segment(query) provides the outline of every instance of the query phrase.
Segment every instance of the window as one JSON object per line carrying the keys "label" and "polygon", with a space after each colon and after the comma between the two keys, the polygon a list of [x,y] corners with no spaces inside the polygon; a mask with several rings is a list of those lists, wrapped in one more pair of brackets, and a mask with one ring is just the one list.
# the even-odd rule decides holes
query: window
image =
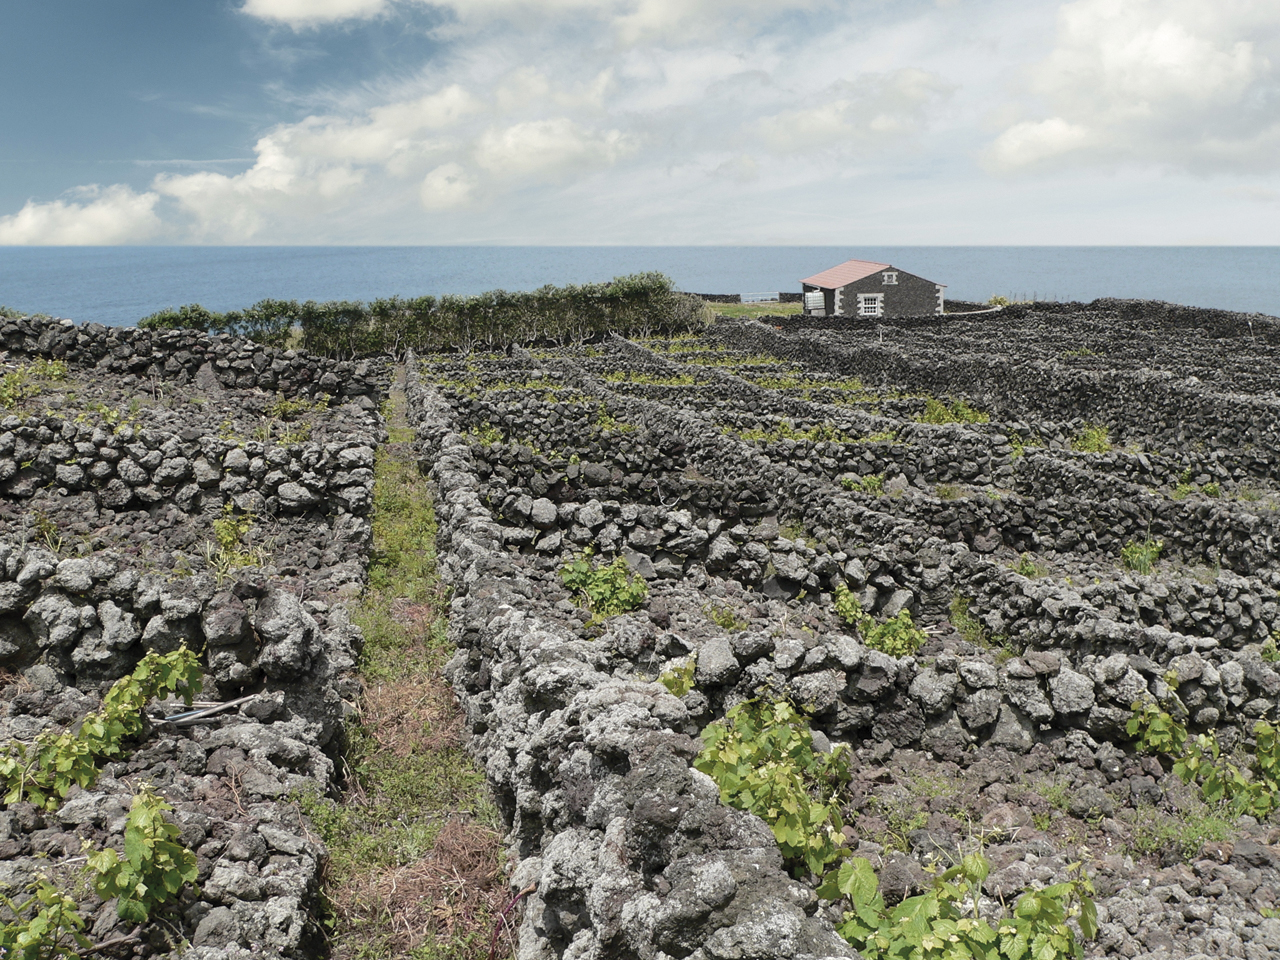
{"label": "window", "polygon": [[896,285],[898,282],[898,275],[896,271],[891,272],[886,272],[882,273],[883,285]]}
{"label": "window", "polygon": [[858,315],[862,317],[878,317],[883,315],[883,308],[884,294],[858,294]]}

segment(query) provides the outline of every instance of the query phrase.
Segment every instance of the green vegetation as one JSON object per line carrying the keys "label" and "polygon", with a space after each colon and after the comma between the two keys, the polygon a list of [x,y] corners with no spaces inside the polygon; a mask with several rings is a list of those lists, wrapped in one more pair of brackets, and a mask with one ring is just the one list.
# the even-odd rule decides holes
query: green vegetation
{"label": "green vegetation", "polygon": [[938,484],[935,488],[935,493],[940,500],[949,501],[959,499],[963,492],[961,487],[953,484]]}
{"label": "green vegetation", "polygon": [[1133,541],[1125,545],[1121,551],[1121,560],[1124,567],[1142,575],[1150,574],[1163,549],[1163,542],[1149,537],[1141,541]]}
{"label": "green vegetation", "polygon": [[1083,950],[1067,920],[1075,918],[1086,940],[1097,934],[1096,908],[1092,900],[1093,886],[1078,863],[1072,866],[1073,879],[1023,894],[1012,909],[992,924],[978,913],[983,884],[991,867],[981,852],[965,855],[959,864],[935,877],[931,891],[906,899],[889,911],[878,889],[879,881],[869,861],[854,856],[826,877],[817,894],[831,900],[847,897],[852,905],[836,929],[869,960],[1047,960],[1083,957]]}
{"label": "green vegetation", "polygon": [[724,721],[712,723],[702,731],[703,748],[693,766],[716,780],[723,803],[758,815],[770,826],[784,858],[796,873],[819,874],[841,855],[844,845],[839,792],[849,779],[849,748],[841,746],[826,754],[815,753],[808,721],[787,701],[757,699],[738,704],[728,711]]}
{"label": "green vegetation", "polygon": [[[196,653],[184,648],[168,654],[147,653],[132,674],[117,681],[106,694],[101,710],[87,715],[72,730],[41,732],[31,744],[12,740],[0,754],[0,779],[7,807],[24,801],[55,811],[73,787],[89,789],[97,780],[101,763],[124,756],[123,743],[141,733],[145,724],[143,709],[151,700],[179,694],[189,706],[202,687],[202,673]],[[173,899],[197,875],[195,855],[175,840],[182,831],[163,816],[172,808],[146,786],[135,796],[126,823],[123,858],[111,848],[89,855],[84,869],[96,894],[104,900],[115,898],[120,918],[137,923],[145,921],[154,909]],[[74,900],[42,876],[29,885],[27,898],[21,902],[0,896],[0,907],[6,915],[0,925],[0,956],[33,960],[87,956],[99,949],[84,935],[86,924]]]}
{"label": "green vegetation", "polygon": [[951,623],[961,635],[964,640],[978,647],[987,647],[990,642],[990,636],[988,630],[970,611],[971,601],[967,598],[956,593],[952,598],[949,610]]}
{"label": "green vegetation", "polygon": [[726,605],[714,603],[709,603],[703,607],[703,612],[706,617],[721,628],[733,632],[739,632],[747,629],[750,623]]}
{"label": "green vegetation", "polygon": [[848,490],[866,493],[877,497],[884,494],[884,474],[871,474],[860,477],[846,476],[840,480],[841,486]]}
{"label": "green vegetation", "polygon": [[736,319],[743,318],[755,318],[771,316],[789,316],[801,314],[804,306],[800,303],[785,303],[774,301],[751,303],[707,303],[708,309],[718,315]]}
{"label": "green vegetation", "polygon": [[401,360],[409,349],[421,354],[454,350],[494,349],[507,344],[545,341],[578,342],[610,332],[648,336],[654,333],[703,330],[710,318],[702,301],[673,290],[669,278],[653,272],[617,277],[607,283],[544,287],[528,293],[497,290],[473,296],[458,296],[380,299],[373,302],[263,300],[246,309],[219,314],[194,304],[158,312],[139,321],[141,329],[193,329],[243,336],[271,346],[287,346],[298,330],[303,349],[340,359],[386,352]]}
{"label": "green vegetation", "polygon": [[116,681],[105,696],[101,711],[88,714],[74,730],[43,730],[30,745],[16,740],[6,745],[0,755],[0,780],[6,805],[27,801],[50,810],[56,810],[73,785],[86,790],[96,782],[100,763],[121,755],[123,741],[140,733],[145,725],[142,710],[151,700],[179,694],[189,706],[202,687],[201,670],[197,654],[185,648],[168,654],[148,653],[129,676]]}
{"label": "green vegetation", "polygon": [[1014,568],[1017,573],[1030,579],[1037,579],[1048,575],[1048,567],[1028,552],[1023,552],[1020,556],[1018,564]]}
{"label": "green vegetation", "polygon": [[1107,426],[1100,424],[1084,425],[1071,442],[1071,448],[1076,451],[1090,453],[1106,453],[1112,449],[1112,444]]}
{"label": "green vegetation", "polygon": [[979,424],[989,422],[989,416],[971,407],[964,400],[954,400],[948,405],[941,401],[931,397],[926,399],[925,411],[915,419],[919,422],[939,425],[953,423]]}
{"label": "green vegetation", "polygon": [[116,897],[117,916],[127,921],[141,923],[147,920],[154,909],[174,898],[186,883],[194,883],[198,873],[195,854],[180,843],[181,828],[169,822],[163,814],[174,809],[147,786],[133,798],[126,824],[123,859],[114,849],[106,848],[88,858],[87,867],[95,893],[106,902]]}
{"label": "green vegetation", "polygon": [[926,634],[916,627],[909,611],[903,608],[896,616],[878,624],[873,617],[865,613],[860,602],[846,584],[840,583],[835,587],[834,611],[847,623],[857,627],[866,646],[896,657],[912,656],[928,640]]}
{"label": "green vegetation", "polygon": [[1084,358],[1098,355],[1096,351],[1086,346],[1083,346],[1064,352],[1063,356],[1069,358]]}
{"label": "green vegetation", "polygon": [[347,725],[344,763],[350,774],[342,803],[311,792],[295,798],[330,850],[324,890],[333,956],[345,960],[485,960],[491,932],[507,896],[501,873],[499,819],[487,793],[484,777],[464,748],[461,715],[442,670],[455,651],[447,640],[447,598],[436,571],[436,521],[427,480],[419,472],[401,412],[404,397],[396,392],[388,414],[391,442],[380,449],[375,465],[372,557],[366,590],[352,616],[366,638],[360,660],[363,689],[357,719]]}
{"label": "green vegetation", "polygon": [[1185,783],[1199,784],[1203,800],[1210,805],[1222,805],[1237,814],[1248,814],[1261,820],[1280,807],[1280,738],[1272,725],[1259,719],[1253,728],[1254,747],[1252,761],[1244,770],[1230,759],[1223,757],[1217,740],[1211,733],[1189,737],[1185,726],[1155,704],[1149,701],[1136,703],[1126,729],[1141,750],[1173,758],[1173,771]]}
{"label": "green vegetation", "polygon": [[877,443],[882,442],[893,443],[896,439],[897,435],[895,431],[890,430],[869,434],[849,442],[858,443]]}
{"label": "green vegetation", "polygon": [[1193,859],[1206,843],[1228,840],[1235,836],[1234,815],[1230,819],[1206,805],[1200,804],[1171,816],[1151,806],[1141,806],[1128,818],[1131,831],[1130,847],[1137,855],[1160,856],[1172,849],[1184,858]]}
{"label": "green vegetation", "polygon": [[223,515],[213,521],[214,542],[205,545],[205,560],[221,582],[235,570],[246,567],[263,565],[268,561],[264,547],[248,545],[248,540],[256,524],[256,516],[251,513],[237,514],[235,504],[229,501],[224,506]]}
{"label": "green vegetation", "polygon": [[1280,662],[1280,649],[1277,645],[1278,634],[1274,631],[1261,646],[1260,657],[1264,662],[1273,663]]}
{"label": "green vegetation", "polygon": [[644,603],[648,596],[647,585],[643,578],[633,573],[625,558],[619,555],[608,565],[600,567],[591,560],[592,551],[588,548],[583,554],[563,566],[559,574],[566,587],[597,617],[609,617],[636,609]]}
{"label": "green vegetation", "polygon": [[37,358],[0,376],[0,408],[11,408],[24,401],[37,395],[51,382],[65,380],[68,374],[68,365],[63,361]]}
{"label": "green vegetation", "polygon": [[670,693],[677,697],[683,697],[693,689],[695,684],[696,659],[690,658],[678,666],[670,668],[658,677],[658,681],[666,687]]}

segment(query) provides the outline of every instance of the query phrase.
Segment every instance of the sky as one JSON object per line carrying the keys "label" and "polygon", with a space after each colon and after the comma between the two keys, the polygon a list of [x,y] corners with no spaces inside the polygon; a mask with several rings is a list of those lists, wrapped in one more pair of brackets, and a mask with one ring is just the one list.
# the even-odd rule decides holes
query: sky
{"label": "sky", "polygon": [[0,77],[0,245],[176,244],[1065,244],[1280,244],[1280,2],[1273,0],[242,0],[0,0],[0,31],[6,51]]}

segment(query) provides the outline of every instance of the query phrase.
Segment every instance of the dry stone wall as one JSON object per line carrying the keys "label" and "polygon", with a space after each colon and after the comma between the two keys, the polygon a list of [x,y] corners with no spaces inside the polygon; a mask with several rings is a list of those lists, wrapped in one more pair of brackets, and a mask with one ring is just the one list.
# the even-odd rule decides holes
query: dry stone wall
{"label": "dry stone wall", "polygon": [[[948,806],[920,801],[929,821],[905,839],[907,861],[885,847],[885,814],[920,777],[975,782],[968,813],[995,831],[1001,897],[1062,875],[1075,851],[1053,823],[1104,831],[1106,844],[1135,843],[1148,805],[1187,803],[1170,771],[1134,753],[1125,726],[1136,700],[1154,697],[1227,746],[1248,746],[1255,720],[1276,718],[1280,673],[1260,652],[1280,626],[1270,454],[1233,442],[1258,428],[1267,397],[1247,398],[1204,448],[1171,439],[1187,432],[1152,421],[1113,428],[1113,435],[1145,435],[1160,447],[1091,455],[1070,450],[1073,434],[1113,402],[1089,403],[1046,361],[1029,375],[1068,383],[1036,409],[1006,399],[1030,388],[1013,378],[997,393],[957,389],[958,373],[916,355],[906,324],[892,352],[871,332],[853,343],[753,324],[722,324],[704,341],[617,342],[499,359],[427,357],[412,395],[423,457],[441,490],[441,563],[455,591],[452,631],[460,649],[450,671],[512,835],[513,891],[535,884],[522,927],[521,956],[681,958],[843,956],[827,936],[830,908],[789,889],[752,818],[713,809],[713,790],[690,765],[699,731],[733,705],[767,691],[803,705],[823,741],[851,744],[861,766],[849,799],[850,844],[883,866],[882,885],[901,881],[932,850],[956,849],[965,833]],[[1139,917],[1126,890],[1158,870],[1120,854],[1097,861],[1104,932],[1093,954],[1143,956],[1164,945],[1187,957],[1225,943],[1260,946],[1276,933],[1238,891],[1275,900],[1275,834],[1240,841],[1256,861],[1198,862],[1175,882],[1195,916],[1144,902]],[[650,596],[642,610],[596,622],[565,589],[558,569],[590,547],[603,562],[620,555],[648,581]],[[895,658],[870,648],[832,610],[835,586],[844,583],[879,620],[908,609],[931,635],[916,657]],[[1175,351],[1178,374],[1105,372],[1109,383],[1165,382],[1205,424],[1228,408],[1181,368],[1188,351]],[[961,396],[991,413],[988,424],[921,424],[922,392],[947,400]],[[1167,550],[1149,575],[1125,568],[1119,554],[1135,537],[1163,538]],[[676,701],[655,679],[693,660],[697,687]],[[1026,787],[1047,777],[1067,791],[1058,808]],[[907,380],[875,391],[889,352]],[[764,888],[744,884],[743,857],[765,864],[749,875],[775,877]],[[884,489],[845,489],[836,481],[875,476]],[[1027,350],[1044,350],[1042,320],[1031,319]],[[1248,881],[1218,895],[1213,873]],[[1232,918],[1220,937],[1199,916]],[[707,824],[720,816],[735,824],[729,835]],[[747,916],[773,917],[749,936]],[[967,374],[997,363],[975,355]]]}
{"label": "dry stone wall", "polygon": [[[323,852],[291,797],[330,788],[345,715],[359,696],[354,664],[362,641],[343,604],[361,589],[370,543],[374,448],[386,435],[378,409],[389,374],[383,364],[342,364],[223,338],[177,332],[156,334],[28,318],[4,322],[5,369],[23,384],[0,425],[0,668],[10,676],[0,713],[0,738],[30,741],[43,730],[64,728],[98,707],[98,696],[150,652],[200,649],[206,677],[201,707],[231,705],[188,718],[181,704],[158,704],[137,744],[52,813],[20,801],[0,812],[0,892],[14,895],[39,872],[72,872],[83,842],[119,847],[131,796],[145,782],[173,804],[183,843],[197,854],[199,881],[127,950],[137,957],[176,954],[198,958],[316,957],[325,951],[319,911]],[[90,894],[80,904],[97,942],[126,934],[131,926]],[[62,359],[65,369],[32,363]]]}

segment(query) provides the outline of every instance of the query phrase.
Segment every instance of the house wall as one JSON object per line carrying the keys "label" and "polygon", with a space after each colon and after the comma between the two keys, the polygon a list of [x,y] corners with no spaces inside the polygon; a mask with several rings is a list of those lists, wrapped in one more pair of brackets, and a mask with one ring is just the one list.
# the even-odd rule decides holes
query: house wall
{"label": "house wall", "polygon": [[810,292],[822,289],[824,296],[824,307],[826,316],[831,316],[835,315],[836,303],[835,289],[820,288],[814,285],[808,284],[802,284],[803,292]]}
{"label": "house wall", "polygon": [[925,316],[940,313],[939,284],[898,269],[898,284],[883,284],[883,270],[846,286],[842,288],[843,316],[858,317],[857,294],[884,293],[884,317]]}

